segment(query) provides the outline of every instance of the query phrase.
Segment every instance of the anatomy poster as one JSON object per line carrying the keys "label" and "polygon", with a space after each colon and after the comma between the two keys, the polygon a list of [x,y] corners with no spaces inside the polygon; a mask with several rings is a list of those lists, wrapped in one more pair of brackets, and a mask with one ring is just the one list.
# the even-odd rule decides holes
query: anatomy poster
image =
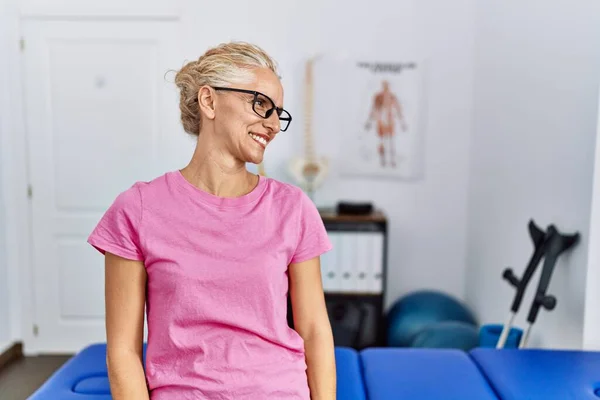
{"label": "anatomy poster", "polygon": [[344,129],[343,146],[344,150],[340,155],[340,167],[343,175],[399,178],[404,179],[418,179],[422,176],[423,152],[423,89],[422,68],[415,62],[375,62],[362,61],[353,63],[346,69],[343,101],[346,118]]}

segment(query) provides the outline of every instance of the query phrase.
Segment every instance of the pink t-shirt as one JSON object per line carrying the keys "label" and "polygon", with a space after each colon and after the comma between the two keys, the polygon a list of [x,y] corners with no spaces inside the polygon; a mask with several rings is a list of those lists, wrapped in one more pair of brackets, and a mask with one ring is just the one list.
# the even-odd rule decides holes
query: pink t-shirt
{"label": "pink t-shirt", "polygon": [[317,257],[332,248],[322,221],[312,201],[298,187],[261,176],[255,189],[246,195],[234,198],[217,197],[190,184],[179,171],[172,171],[149,182],[138,182],[118,196],[89,237],[88,242],[103,253],[107,251],[128,259],[144,261],[148,276],[147,299],[148,340],[145,369],[152,400],[197,399],[222,400],[293,399],[310,400],[303,340],[287,323],[288,264]]}

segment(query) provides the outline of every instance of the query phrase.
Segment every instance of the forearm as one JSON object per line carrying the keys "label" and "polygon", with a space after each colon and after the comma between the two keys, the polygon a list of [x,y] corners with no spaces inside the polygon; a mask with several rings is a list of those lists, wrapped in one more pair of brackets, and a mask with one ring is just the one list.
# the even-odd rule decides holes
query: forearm
{"label": "forearm", "polygon": [[307,372],[309,385],[311,396],[311,400],[336,400],[336,371],[334,345],[332,334],[330,329],[322,329],[321,331],[312,333],[305,338],[305,353],[307,365]]}
{"label": "forearm", "polygon": [[145,375],[140,355],[133,352],[121,351],[123,352],[109,352],[107,359],[108,372],[111,392],[113,400],[149,400],[149,395]]}

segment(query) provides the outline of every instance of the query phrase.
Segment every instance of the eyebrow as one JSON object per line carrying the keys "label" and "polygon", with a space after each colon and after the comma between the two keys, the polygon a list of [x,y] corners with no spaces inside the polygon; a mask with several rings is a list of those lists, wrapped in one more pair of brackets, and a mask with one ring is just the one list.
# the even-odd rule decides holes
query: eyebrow
{"label": "eyebrow", "polygon": [[246,89],[231,87],[226,87],[214,86],[212,87],[216,90],[222,90],[240,93],[241,94],[245,94],[249,95],[254,94],[259,94],[264,96],[268,98],[274,105],[276,107],[279,109],[284,109],[283,104],[281,107],[276,104],[270,96],[258,90]]}
{"label": "eyebrow", "polygon": [[256,92],[261,94],[264,95],[271,100],[276,107],[282,109],[284,108],[283,104],[279,105],[277,105],[273,99],[273,97],[261,91],[257,90],[256,91]]}

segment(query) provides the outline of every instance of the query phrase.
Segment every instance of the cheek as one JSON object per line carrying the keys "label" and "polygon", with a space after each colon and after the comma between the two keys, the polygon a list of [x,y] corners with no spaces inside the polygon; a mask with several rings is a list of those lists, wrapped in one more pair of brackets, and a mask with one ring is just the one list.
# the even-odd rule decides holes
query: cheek
{"label": "cheek", "polygon": [[251,126],[255,124],[255,122],[251,117],[245,116],[238,116],[238,117],[232,120],[232,127],[236,129],[240,134],[246,134],[251,130]]}
{"label": "cheek", "polygon": [[256,130],[261,130],[260,126],[261,122],[261,118],[248,113],[242,115],[238,115],[234,123],[236,124],[241,133],[247,134],[249,131]]}
{"label": "cheek", "polygon": [[254,113],[251,109],[249,110],[245,108],[245,104],[236,104],[234,105],[228,105],[222,109],[221,118],[221,126],[230,133],[231,137],[246,135],[248,132],[253,130],[253,126],[257,130],[261,130],[262,119]]}
{"label": "cheek", "polygon": [[219,120],[222,127],[231,132],[235,132],[242,128],[248,124],[246,113],[243,109],[238,108],[229,106],[230,107],[222,107]]}
{"label": "cheek", "polygon": [[238,116],[231,118],[227,123],[226,131],[227,130],[230,140],[237,142],[244,142],[249,132],[253,131],[253,126],[257,126],[255,122],[252,118],[242,117],[238,115]]}

